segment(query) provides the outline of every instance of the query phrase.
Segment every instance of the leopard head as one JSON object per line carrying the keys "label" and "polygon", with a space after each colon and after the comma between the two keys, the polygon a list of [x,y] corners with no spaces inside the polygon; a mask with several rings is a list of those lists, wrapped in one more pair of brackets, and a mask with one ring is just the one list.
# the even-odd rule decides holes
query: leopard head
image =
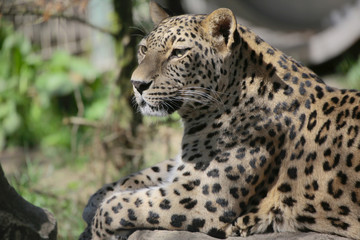
{"label": "leopard head", "polygon": [[212,105],[218,101],[218,92],[222,91],[229,77],[224,73],[229,72],[227,61],[233,50],[235,45],[239,45],[240,41],[238,36],[236,19],[230,9],[218,9],[208,15],[185,15],[170,17],[165,10],[152,1],[150,7],[150,14],[155,27],[139,44],[138,57],[138,66],[133,73],[131,78],[136,100],[143,115],[165,116],[176,111],[182,114]]}

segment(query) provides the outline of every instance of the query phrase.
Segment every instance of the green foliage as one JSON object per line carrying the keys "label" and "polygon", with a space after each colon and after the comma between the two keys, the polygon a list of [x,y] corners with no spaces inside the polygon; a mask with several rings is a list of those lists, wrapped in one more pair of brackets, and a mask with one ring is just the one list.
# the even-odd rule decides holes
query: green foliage
{"label": "green foliage", "polygon": [[359,55],[357,60],[353,58],[346,58],[341,62],[337,68],[337,71],[345,75],[345,80],[347,84],[350,88],[360,89],[360,57]]}
{"label": "green foliage", "polygon": [[35,53],[29,42],[20,35],[14,32],[11,27],[2,23],[0,27],[0,123],[0,150],[8,145],[33,146],[47,146],[69,147],[71,140],[71,128],[63,124],[64,117],[77,115],[79,102],[75,97],[76,93],[80,96],[81,104],[86,104],[84,115],[92,120],[102,118],[107,106],[109,87],[104,86],[102,77],[85,59],[72,56],[62,51],[56,52],[50,59],[45,60]]}
{"label": "green foliage", "polygon": [[49,210],[55,215],[58,225],[58,239],[76,239],[85,228],[85,224],[81,217],[81,210],[84,206],[71,197],[66,196],[66,193],[79,191],[79,187],[75,184],[79,182],[70,182],[67,187],[67,191],[65,192],[58,189],[58,186],[51,190],[40,190],[39,186],[48,173],[45,171],[49,171],[42,162],[28,158],[26,162],[26,166],[17,174],[10,177],[9,178],[10,183],[21,196],[28,201],[37,206],[40,206]]}
{"label": "green foliage", "polygon": [[357,61],[353,64],[349,70],[346,75],[346,78],[349,84],[352,88],[360,89],[360,56]]}

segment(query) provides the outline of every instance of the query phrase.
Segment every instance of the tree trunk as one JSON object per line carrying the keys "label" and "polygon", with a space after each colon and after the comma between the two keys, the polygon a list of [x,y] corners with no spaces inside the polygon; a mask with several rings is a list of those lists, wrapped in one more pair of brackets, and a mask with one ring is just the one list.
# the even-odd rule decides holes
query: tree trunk
{"label": "tree trunk", "polygon": [[118,52],[122,53],[118,57],[119,61],[118,64],[121,70],[121,72],[117,79],[117,83],[120,88],[121,94],[128,99],[128,104],[131,110],[132,114],[131,130],[133,135],[136,136],[137,134],[137,128],[142,122],[142,117],[132,106],[133,104],[131,99],[132,97],[132,86],[130,80],[133,71],[137,65],[137,61],[136,56],[137,49],[136,34],[142,34],[137,32],[137,30],[134,30],[133,15],[132,16],[133,0],[113,0],[114,10],[117,16],[118,20],[118,24],[121,26],[119,30],[116,34],[116,41],[118,45]]}
{"label": "tree trunk", "polygon": [[37,240],[43,239],[56,240],[57,236],[57,224],[53,215],[47,210],[35,206],[25,200],[10,186],[0,164],[0,239],[9,240]]}

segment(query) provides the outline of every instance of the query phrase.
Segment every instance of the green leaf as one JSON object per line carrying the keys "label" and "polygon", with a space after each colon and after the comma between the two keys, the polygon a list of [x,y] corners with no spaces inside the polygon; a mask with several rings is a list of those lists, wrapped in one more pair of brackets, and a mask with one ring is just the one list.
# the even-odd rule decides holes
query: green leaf
{"label": "green leaf", "polygon": [[6,142],[5,138],[5,134],[2,130],[1,128],[0,130],[0,150],[2,150],[5,146],[5,140]]}
{"label": "green leaf", "polygon": [[6,101],[3,103],[0,102],[0,119],[3,119],[8,115],[10,107],[10,103],[9,103]]}
{"label": "green leaf", "polygon": [[43,64],[43,61],[40,56],[33,53],[29,53],[31,54],[27,55],[25,59],[26,63],[32,66],[40,66],[38,65]]}
{"label": "green leaf", "polygon": [[3,128],[6,134],[8,134],[8,135],[13,133],[19,128],[21,121],[20,117],[17,113],[15,109],[12,109],[8,115],[7,115],[3,121]]}
{"label": "green leaf", "polygon": [[67,53],[63,51],[56,51],[50,60],[49,65],[51,71],[65,71],[67,66],[69,66],[69,64],[71,61],[71,56]]}
{"label": "green leaf", "polygon": [[98,74],[95,68],[88,62],[83,59],[77,58],[72,58],[70,66],[70,69],[74,72],[80,75],[84,78],[89,82],[93,82],[97,76]]}
{"label": "green leaf", "polygon": [[352,88],[355,88],[360,89],[360,57],[357,62],[354,64],[352,66],[348,72],[346,76],[349,83]]}
{"label": "green leaf", "polygon": [[104,98],[105,99],[98,99],[98,100],[93,102],[90,106],[86,108],[85,115],[86,118],[92,120],[97,120],[103,118],[105,113],[108,108],[108,99]]}
{"label": "green leaf", "polygon": [[29,86],[30,80],[33,75],[33,73],[29,66],[27,65],[23,65],[21,69],[19,79],[19,93],[21,94],[25,94],[27,91]]}
{"label": "green leaf", "polygon": [[13,48],[16,44],[18,41],[18,36],[15,34],[10,34],[12,35],[8,35],[5,39],[3,43],[3,47],[1,47],[5,50],[8,50]]}
{"label": "green leaf", "polygon": [[18,39],[20,47],[20,52],[21,50],[22,55],[26,56],[26,55],[30,54],[30,53],[32,49],[31,50],[31,45],[29,41],[25,41],[22,36],[19,36]]}
{"label": "green leaf", "polygon": [[74,83],[69,80],[69,75],[64,72],[49,72],[41,75],[39,77],[36,82],[37,87],[40,92],[44,92],[50,95],[52,95],[59,96],[68,94],[72,92],[75,88],[75,87]]}
{"label": "green leaf", "polygon": [[41,144],[43,147],[56,146],[65,146],[69,145],[70,141],[70,133],[63,128],[60,129],[62,130],[58,129],[58,131],[54,131],[43,137]]}

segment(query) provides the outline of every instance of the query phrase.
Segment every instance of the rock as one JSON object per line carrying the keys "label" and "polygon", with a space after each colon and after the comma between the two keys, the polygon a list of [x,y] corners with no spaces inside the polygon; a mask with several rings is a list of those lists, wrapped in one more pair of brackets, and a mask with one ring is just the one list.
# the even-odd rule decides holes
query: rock
{"label": "rock", "polygon": [[[219,240],[216,238],[214,238],[202,233],[194,233],[183,231],[177,231],[155,230],[139,230],[130,235],[129,240],[190,240]],[[262,234],[254,235],[247,237],[230,237],[226,240],[346,240],[347,238],[342,237],[334,235],[310,232],[298,232],[296,233],[280,233]]]}
{"label": "rock", "polygon": [[0,239],[7,240],[46,240],[56,240],[57,236],[57,224],[53,214],[46,210],[33,205],[24,199],[10,186],[0,164],[0,193],[1,191],[0,200]]}

